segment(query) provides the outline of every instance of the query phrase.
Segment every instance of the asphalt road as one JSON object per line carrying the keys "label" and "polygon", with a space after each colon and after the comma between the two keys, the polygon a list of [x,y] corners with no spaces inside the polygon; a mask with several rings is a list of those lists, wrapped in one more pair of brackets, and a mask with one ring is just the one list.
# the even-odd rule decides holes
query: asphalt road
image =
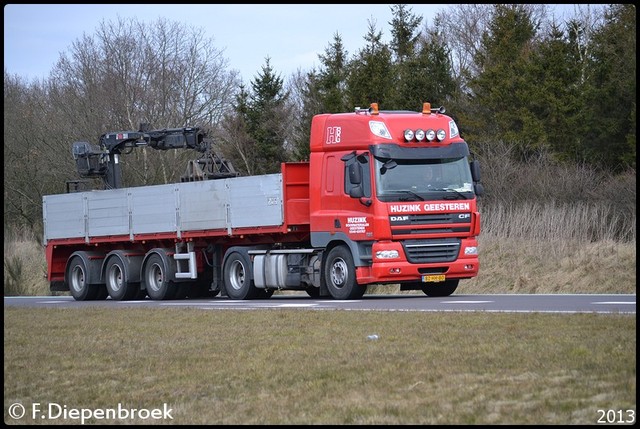
{"label": "asphalt road", "polygon": [[176,307],[189,307],[213,310],[233,309],[240,310],[295,308],[314,310],[389,311],[456,312],[524,312],[547,313],[607,313],[636,315],[636,294],[535,294],[531,295],[509,294],[485,295],[454,295],[443,298],[428,297],[424,294],[372,295],[365,295],[362,299],[345,301],[322,298],[312,298],[302,295],[274,295],[269,299],[241,301],[231,300],[225,297],[163,301],[155,301],[148,299],[137,301],[114,301],[110,299],[102,301],[76,301],[70,296],[8,297],[4,297],[4,307],[29,307],[84,308],[89,306],[112,307],[153,307],[157,308]]}

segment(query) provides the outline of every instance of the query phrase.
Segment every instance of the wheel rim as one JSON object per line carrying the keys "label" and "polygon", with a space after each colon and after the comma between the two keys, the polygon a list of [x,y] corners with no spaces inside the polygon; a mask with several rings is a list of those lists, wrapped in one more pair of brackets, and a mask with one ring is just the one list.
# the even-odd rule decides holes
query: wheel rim
{"label": "wheel rim", "polygon": [[158,291],[161,289],[163,282],[163,271],[161,266],[157,263],[153,263],[148,271],[147,280],[147,285],[154,291]]}
{"label": "wheel rim", "polygon": [[122,288],[123,284],[123,275],[122,271],[118,265],[112,265],[109,270],[107,277],[108,284],[113,291],[117,292]]}
{"label": "wheel rim", "polygon": [[245,282],[245,269],[243,264],[239,261],[234,261],[230,267],[230,271],[229,280],[231,287],[235,290],[240,290],[243,286]]}
{"label": "wheel rim", "polygon": [[71,275],[70,283],[72,288],[77,292],[82,292],[85,287],[85,274],[84,269],[80,265],[76,265],[73,269]]}
{"label": "wheel rim", "polygon": [[341,288],[345,284],[348,274],[348,270],[346,262],[341,258],[337,258],[332,265],[330,275],[332,283],[335,287]]}

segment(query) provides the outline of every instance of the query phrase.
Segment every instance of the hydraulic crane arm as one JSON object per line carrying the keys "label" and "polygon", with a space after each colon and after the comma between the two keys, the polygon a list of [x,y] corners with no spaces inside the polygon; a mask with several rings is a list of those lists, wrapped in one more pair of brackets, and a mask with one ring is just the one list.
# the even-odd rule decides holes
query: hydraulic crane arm
{"label": "hydraulic crane arm", "polygon": [[148,130],[146,124],[141,124],[140,131],[122,131],[106,133],[100,137],[98,146],[83,142],[74,142],[72,152],[80,177],[102,177],[105,189],[118,188],[122,187],[121,170],[119,162],[119,155],[130,153],[134,148],[147,146],[157,150],[182,149],[192,149],[203,154],[198,159],[190,161],[185,174],[181,177],[181,181],[188,181],[225,178],[238,176],[231,163],[213,152],[211,146],[211,140],[207,138],[206,133],[198,127],[168,128],[155,130]]}

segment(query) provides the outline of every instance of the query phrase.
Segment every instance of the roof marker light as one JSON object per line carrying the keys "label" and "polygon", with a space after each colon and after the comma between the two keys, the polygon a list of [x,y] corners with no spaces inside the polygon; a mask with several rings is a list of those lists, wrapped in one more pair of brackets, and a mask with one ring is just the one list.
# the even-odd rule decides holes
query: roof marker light
{"label": "roof marker light", "polygon": [[425,114],[431,114],[431,107],[430,103],[426,102],[422,104],[424,105],[423,106],[422,113]]}

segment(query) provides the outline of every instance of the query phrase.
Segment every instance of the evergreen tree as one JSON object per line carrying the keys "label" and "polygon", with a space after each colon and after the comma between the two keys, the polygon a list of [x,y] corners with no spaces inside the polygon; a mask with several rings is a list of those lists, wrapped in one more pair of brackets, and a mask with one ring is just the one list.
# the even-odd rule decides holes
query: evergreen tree
{"label": "evergreen tree", "polygon": [[333,42],[325,49],[325,53],[318,55],[321,63],[317,81],[318,91],[321,101],[321,111],[317,113],[338,113],[350,110],[347,105],[346,94],[346,70],[348,53],[344,48],[341,37],[337,31],[334,35]]}
{"label": "evergreen tree", "polygon": [[349,104],[354,107],[366,107],[376,101],[382,109],[390,109],[392,101],[391,96],[394,83],[391,56],[391,51],[388,46],[381,41],[382,32],[377,30],[374,22],[369,19],[368,31],[364,38],[367,43],[365,47],[359,51],[347,66],[347,77]]}
{"label": "evergreen tree", "polygon": [[611,4],[605,14],[605,23],[593,37],[592,55],[589,59],[589,68],[591,72],[587,77],[583,115],[581,121],[584,127],[584,142],[585,158],[596,165],[617,171],[630,167],[635,169],[636,161],[636,128],[635,121],[636,99],[636,6],[629,4]]}
{"label": "evergreen tree", "polygon": [[249,100],[250,96],[244,85],[241,84],[235,98],[233,105],[233,111],[226,114],[221,124],[222,131],[217,137],[223,142],[221,149],[224,153],[225,157],[231,161],[237,171],[250,175],[254,174],[257,168],[258,162],[258,156],[256,146],[256,142],[249,134]]}
{"label": "evergreen tree", "polygon": [[391,5],[391,9],[393,16],[392,21],[390,22],[392,38],[390,46],[395,58],[395,64],[399,65],[410,59],[414,58],[416,45],[420,32],[416,31],[421,23],[423,18],[412,13],[410,8],[404,4]]}
{"label": "evergreen tree", "polygon": [[456,89],[456,85],[452,75],[452,70],[447,47],[443,44],[436,31],[433,30],[419,40],[416,54],[403,63],[396,65],[400,79],[396,88],[396,97],[395,108],[420,111],[424,102],[430,102],[432,106],[441,105],[450,100]]}
{"label": "evergreen tree", "polygon": [[288,159],[286,146],[292,142],[287,141],[286,129],[289,123],[287,119],[288,115],[286,102],[289,96],[288,92],[284,90],[282,77],[276,75],[270,64],[270,59],[268,56],[260,73],[251,81],[252,91],[248,105],[247,120],[249,134],[256,142],[256,150],[261,160],[256,167],[255,174],[261,174],[272,173],[280,171],[280,163]]}
{"label": "evergreen tree", "polygon": [[579,48],[576,42],[574,30],[580,27],[577,22],[568,22],[569,32],[567,36],[557,25],[552,25],[547,39],[541,44],[533,55],[528,74],[528,79],[532,82],[537,83],[537,91],[529,101],[530,109],[546,131],[540,134],[540,141],[549,146],[558,159],[569,161],[580,161],[579,136],[576,132],[578,125],[578,116],[582,106],[579,99],[581,87],[581,56],[577,53]]}
{"label": "evergreen tree", "polygon": [[493,138],[497,138],[517,144],[524,155],[539,148],[544,142],[545,126],[530,108],[532,97],[536,96],[538,83],[529,80],[531,59],[534,52],[534,37],[536,33],[536,25],[532,22],[530,12],[522,5],[507,5],[497,4],[495,8],[494,16],[482,39],[482,49],[476,57],[476,61],[481,71],[479,75],[470,81],[469,85],[473,93],[472,111],[465,112],[464,120],[470,128],[472,135],[487,133]]}
{"label": "evergreen tree", "polygon": [[392,76],[393,82],[389,101],[385,107],[389,109],[410,110],[415,110],[419,108],[419,100],[425,97],[417,87],[425,78],[419,74],[425,70],[420,70],[420,65],[416,57],[416,47],[419,34],[418,27],[423,18],[412,14],[405,4],[391,6],[393,17],[390,22],[392,38],[390,45],[393,57],[393,72]]}

